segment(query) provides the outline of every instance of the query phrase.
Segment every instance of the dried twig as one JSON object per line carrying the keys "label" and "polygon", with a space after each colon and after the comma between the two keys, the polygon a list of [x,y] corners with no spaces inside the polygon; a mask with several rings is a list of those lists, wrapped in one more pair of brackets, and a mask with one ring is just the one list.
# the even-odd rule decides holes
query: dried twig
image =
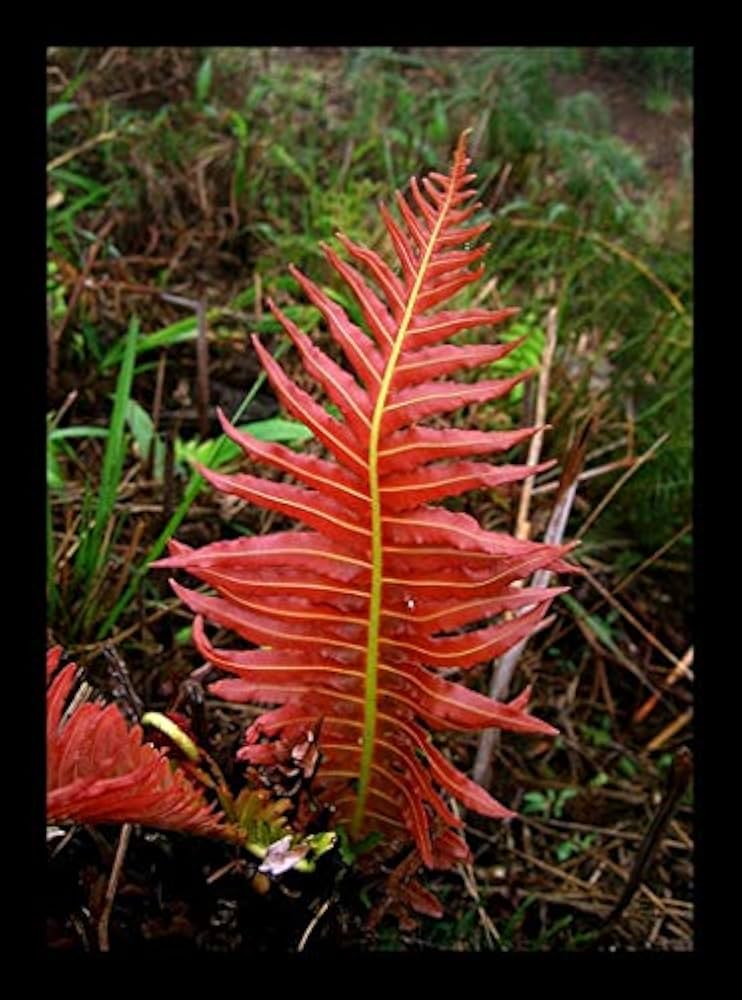
{"label": "dried twig", "polygon": [[669,433],[665,433],[653,443],[649,449],[636,459],[628,469],[610,489],[582,524],[575,535],[576,539],[582,537],[603,511],[626,482],[649,460],[653,457],[656,452],[669,438]]}
{"label": "dried twig", "polygon": [[[624,458],[600,466],[596,466],[581,472],[577,478],[579,483],[588,480],[625,468],[634,464],[637,459],[629,458]],[[559,486],[559,481],[543,482],[531,490],[532,495],[538,495],[557,490]]]}
{"label": "dried twig", "polygon": [[107,597],[108,605],[113,606],[118,599],[122,591],[131,570],[135,554],[137,551],[147,523],[145,519],[140,519],[135,524],[130,540],[124,553],[121,559],[121,566],[119,574]]}
{"label": "dried twig", "polygon": [[608,603],[623,617],[655,648],[676,665],[680,662],[678,657],[659,640],[600,583],[588,570],[583,567],[583,571],[586,578]]}
{"label": "dried twig", "polygon": [[479,292],[475,297],[471,306],[475,307],[488,300],[490,296],[493,296],[499,307],[500,301],[499,293],[497,292],[498,276],[494,276],[486,282]]}
{"label": "dried twig", "polygon": [[69,650],[71,654],[87,653],[94,654],[99,652],[109,646],[120,644],[123,640],[136,633],[142,626],[151,624],[176,610],[179,604],[177,598],[166,602],[150,615],[142,621],[138,621],[104,640],[82,645],[73,646]]}
{"label": "dried twig", "polygon": [[659,749],[674,735],[687,725],[691,720],[693,716],[693,710],[689,709],[673,720],[665,727],[646,745],[645,750],[648,752],[653,752]]}
{"label": "dried twig", "polygon": [[74,389],[69,392],[61,406],[55,415],[49,429],[52,430],[56,429],[60,424],[63,417],[78,397],[78,389]]}
{"label": "dried twig", "polygon": [[[524,824],[549,833],[553,836],[561,836],[560,831],[575,831],[595,834],[603,838],[607,838],[631,841],[641,841],[644,835],[615,827],[603,827],[586,823],[548,818],[537,819],[530,815],[522,817],[520,821]],[[686,840],[668,838],[662,840],[663,846],[692,850],[693,844],[681,829]],[[466,831],[472,831],[471,827],[467,826]]]}
{"label": "dried twig", "polygon": [[687,533],[692,530],[693,524],[692,520],[690,520],[666,542],[636,568],[632,570],[620,580],[613,590],[614,597],[622,590],[635,578],[639,575],[663,555]]}
{"label": "dried twig", "polygon": [[[692,673],[690,667],[693,661],[694,650],[692,645],[677,663],[662,685],[660,690],[665,690],[674,684],[681,676],[688,675],[692,677]],[[653,694],[638,708],[634,714],[632,721],[638,723],[644,720],[656,706],[659,701],[659,696]]]}
{"label": "dried twig", "polygon": [[48,173],[61,166],[82,153],[101,143],[109,141],[116,137],[118,131],[114,130],[102,132],[60,155],[47,163],[46,169]]}
{"label": "dried twig", "polygon": [[198,330],[196,347],[197,361],[197,404],[199,415],[199,431],[202,439],[207,439],[209,430],[208,414],[209,396],[209,366],[208,343],[206,333],[206,313],[204,301],[200,299],[197,304],[197,316]]}
{"label": "dried twig", "polygon": [[[615,596],[633,580],[671,548],[681,538],[692,529],[692,521],[689,521],[653,554],[638,567],[623,577],[611,592],[605,591]],[[551,639],[555,643],[560,640],[575,624],[573,619],[569,624],[560,628]],[[593,615],[607,598],[601,597],[586,610],[586,615]],[[671,656],[671,662],[676,663],[678,657]],[[656,691],[653,685],[647,682],[647,686]],[[688,674],[692,679],[692,671]],[[625,610],[621,604],[621,611]]]}
{"label": "dried twig", "polygon": [[[458,869],[462,877],[466,890],[475,903],[480,923],[484,932],[488,946],[491,950],[496,943],[501,946],[501,939],[496,927],[484,908],[481,899],[472,862],[459,863]],[[460,819],[460,810],[457,802],[451,798],[450,803],[452,811],[456,817]]]}
{"label": "dried twig", "polygon": [[513,163],[509,162],[505,164],[502,170],[493,196],[490,202],[490,211],[494,211],[499,203],[513,167]]}
{"label": "dried twig", "polygon": [[655,695],[661,696],[658,690],[640,668],[613,643],[609,648],[596,634],[587,616],[575,615],[574,622],[588,644],[593,650],[597,657],[607,657],[622,666],[634,676]]}
{"label": "dried twig", "polygon": [[132,824],[127,823],[122,826],[113,865],[106,892],[103,910],[98,925],[98,939],[100,952],[108,952],[110,949],[108,931],[110,917],[122,869],[132,830]]}
{"label": "dried twig", "polygon": [[297,946],[297,952],[303,951],[310,936],[316,926],[328,910],[332,902],[332,897],[325,900],[304,931],[300,940]]}
{"label": "dried twig", "polygon": [[209,362],[206,323],[206,311],[204,301],[190,299],[168,293],[162,293],[161,298],[166,301],[192,309],[196,312],[197,324],[196,359],[197,363],[197,406],[200,436],[205,440],[208,436],[208,428],[209,379],[208,370]]}

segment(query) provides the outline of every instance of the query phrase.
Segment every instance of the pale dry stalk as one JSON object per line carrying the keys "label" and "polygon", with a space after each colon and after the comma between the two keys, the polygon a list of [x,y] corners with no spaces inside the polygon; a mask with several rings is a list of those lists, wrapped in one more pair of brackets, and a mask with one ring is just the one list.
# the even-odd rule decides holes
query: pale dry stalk
{"label": "pale dry stalk", "polygon": [[[547,335],[539,378],[536,406],[536,426],[543,425],[546,415],[550,374],[557,338],[557,310],[552,306],[547,317]],[[526,644],[525,640],[514,646],[495,662],[489,688],[489,696],[496,700],[502,700],[508,691],[513,674]],[[576,491],[576,478],[566,489],[560,490],[543,541],[548,544],[558,544],[562,539]],[[487,729],[481,733],[473,771],[473,779],[487,789],[490,783],[492,761],[497,741],[497,730]],[[515,534],[520,539],[528,538],[530,531],[529,512],[533,486],[533,476],[524,482],[518,511]],[[543,440],[543,429],[531,439],[527,461],[529,465],[539,461]],[[532,586],[545,586],[551,574],[547,571],[541,570],[535,573],[532,582]]]}

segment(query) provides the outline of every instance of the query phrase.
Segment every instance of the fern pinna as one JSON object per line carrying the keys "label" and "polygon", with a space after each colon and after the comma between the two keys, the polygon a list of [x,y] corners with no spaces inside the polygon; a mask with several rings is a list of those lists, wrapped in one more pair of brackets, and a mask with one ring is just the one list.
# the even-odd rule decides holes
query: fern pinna
{"label": "fern pinna", "polygon": [[180,769],[173,767],[167,753],[146,742],[140,725],[129,725],[116,705],[74,698],[66,705],[75,687],[78,671],[75,662],[60,668],[62,648],[58,646],[48,650],[46,663],[47,685],[46,751],[47,776],[47,822],[110,823],[132,823],[240,842],[239,832],[225,820],[224,814],[206,801],[202,789]]}
{"label": "fern pinna", "polygon": [[[201,467],[200,472],[217,489],[301,522],[304,528],[192,548],[177,542],[159,566],[184,569],[218,592],[212,597],[172,582],[174,590],[196,615],[193,641],[207,661],[235,676],[212,684],[212,692],[226,699],[277,705],[249,727],[240,757],[254,764],[289,760],[294,749],[316,733],[321,756],[312,788],[356,839],[376,831],[391,845],[413,840],[427,867],[448,867],[469,856],[459,821],[441,793],[448,792],[469,809],[500,819],[514,814],[455,768],[431,740],[431,730],[477,731],[490,726],[523,733],[554,734],[554,728],[527,713],[528,689],[505,705],[444,677],[489,661],[542,626],[551,601],[563,588],[516,587],[537,568],[566,569],[560,558],[568,547],[532,543],[482,529],[473,517],[434,504],[469,490],[511,484],[550,466],[492,465],[470,458],[505,451],[529,438],[538,428],[501,432],[470,431],[425,425],[431,417],[504,396],[528,374],[467,384],[443,377],[502,359],[517,343],[456,346],[444,342],[464,330],[500,324],[518,310],[441,309],[441,305],[481,277],[486,246],[470,247],[488,226],[465,224],[477,209],[462,135],[448,176],[433,172],[421,182],[411,181],[412,202],[397,194],[401,225],[383,205],[380,210],[400,267],[397,273],[378,254],[339,235],[342,246],[372,281],[326,246],[325,256],[356,299],[369,333],[351,321],[345,311],[296,268],[290,270],[343,352],[350,371],[333,361],[271,301],[270,308],[340,416],[336,417],[290,380],[255,335],[254,347],[283,406],[311,429],[326,449],[326,457],[305,454],[240,433],[220,414],[223,430],[253,460],[288,474],[301,486],[247,475],[220,475]],[[255,649],[216,649],[205,635],[204,619],[233,631]]]}

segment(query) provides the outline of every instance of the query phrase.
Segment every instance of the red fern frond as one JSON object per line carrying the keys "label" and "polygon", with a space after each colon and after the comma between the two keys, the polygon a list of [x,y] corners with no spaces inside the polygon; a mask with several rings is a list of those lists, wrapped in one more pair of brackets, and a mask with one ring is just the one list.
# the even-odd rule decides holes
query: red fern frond
{"label": "red fern frond", "polygon": [[[502,819],[514,814],[454,767],[432,741],[431,731],[493,728],[553,735],[553,727],[527,713],[529,690],[505,705],[440,676],[440,671],[466,670],[497,656],[544,625],[549,604],[564,588],[516,589],[536,569],[566,570],[562,558],[569,547],[537,544],[483,529],[473,517],[434,504],[469,490],[515,483],[551,466],[491,465],[481,459],[507,450],[536,433],[537,427],[505,433],[440,430],[420,423],[463,406],[502,398],[528,374],[467,384],[444,377],[505,357],[518,343],[470,347],[443,343],[462,330],[501,324],[518,310],[440,309],[448,300],[481,277],[484,247],[469,247],[487,226],[466,224],[477,209],[462,135],[449,176],[433,173],[419,185],[413,180],[411,205],[399,194],[400,225],[384,207],[381,213],[400,266],[398,274],[375,252],[339,237],[353,264],[324,247],[325,256],[358,302],[368,333],[352,322],[343,309],[294,267],[291,271],[348,360],[348,371],[330,359],[272,303],[270,307],[340,416],[335,418],[290,379],[254,336],[254,346],[285,409],[311,429],[328,453],[323,459],[241,434],[220,414],[224,431],[253,460],[290,475],[294,483],[199,470],[215,488],[298,521],[305,528],[215,544],[196,550],[177,542],[159,566],[184,569],[214,589],[215,597],[172,583],[174,590],[196,614],[193,639],[204,658],[234,676],[214,684],[211,691],[227,699],[276,705],[249,728],[240,757],[253,763],[272,761],[276,746],[287,747],[320,724],[321,761],[312,786],[357,838],[377,830],[392,844],[413,839],[426,866],[447,867],[468,856],[457,817],[447,808],[443,791],[484,815]],[[204,619],[234,632],[256,648],[241,651],[216,649],[205,635]],[[408,890],[429,913],[437,907],[415,884]]]}
{"label": "red fern frond", "polygon": [[202,790],[192,783],[184,773],[172,764],[165,751],[144,742],[140,725],[130,726],[116,706],[84,701],[64,709],[79,672],[72,662],[57,672],[62,647],[54,647],[47,655],[47,822],[108,823],[137,823],[155,828],[240,841],[240,835],[205,798]]}

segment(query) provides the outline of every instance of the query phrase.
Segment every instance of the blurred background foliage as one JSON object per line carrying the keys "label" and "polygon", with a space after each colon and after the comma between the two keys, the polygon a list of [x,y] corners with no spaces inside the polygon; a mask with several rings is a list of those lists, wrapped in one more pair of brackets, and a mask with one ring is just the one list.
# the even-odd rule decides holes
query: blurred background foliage
{"label": "blurred background foliage", "polygon": [[[340,49],[54,49],[49,52],[48,291],[50,327],[59,334],[50,405],[54,414],[72,385],[95,388],[98,377],[114,377],[132,312],[160,351],[195,336],[194,324],[156,295],[159,290],[202,299],[209,305],[210,337],[230,342],[252,329],[277,332],[275,321],[263,315],[262,296],[269,291],[294,309],[295,318],[310,327],[318,315],[303,302],[285,267],[291,261],[326,286],[353,313],[346,291],[334,283],[317,244],[340,230],[375,247],[385,239],[376,204],[417,174],[444,166],[460,129],[470,127],[483,217],[492,219],[487,302],[520,306],[523,311],[513,330],[530,335],[518,364],[539,360],[546,311],[557,305],[559,341],[551,388],[549,453],[558,456],[599,400],[604,408],[596,446],[613,458],[643,452],[666,432],[670,438],[617,495],[586,541],[595,549],[616,544],[627,566],[639,561],[689,523],[692,474],[691,50],[680,48],[520,48],[406,49],[381,47]],[[51,487],[59,490],[81,448],[103,449],[94,436],[58,437],[50,448]],[[523,392],[514,394],[505,413],[476,415],[481,424],[523,421]],[[133,394],[157,361],[139,348]],[[586,503],[595,504],[611,481],[599,478],[584,487]],[[77,422],[86,414],[83,397],[76,402]],[[99,231],[107,218],[112,226],[101,241]]]}

